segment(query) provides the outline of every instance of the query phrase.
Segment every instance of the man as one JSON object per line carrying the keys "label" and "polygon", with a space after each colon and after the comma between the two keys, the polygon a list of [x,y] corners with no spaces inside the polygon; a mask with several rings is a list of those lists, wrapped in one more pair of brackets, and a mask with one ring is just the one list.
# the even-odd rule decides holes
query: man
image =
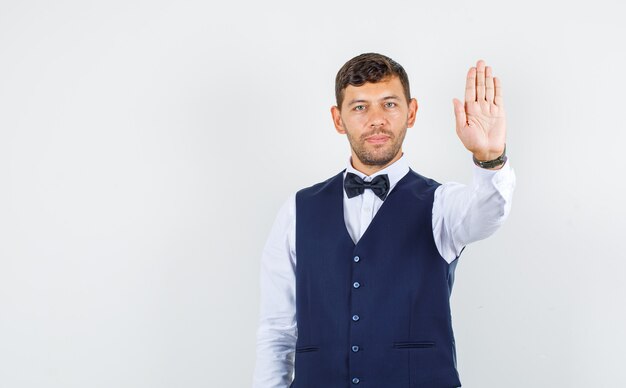
{"label": "man", "polygon": [[[336,105],[331,108],[333,123],[338,133],[347,135],[352,154],[346,169],[325,181],[298,191],[281,208],[263,252],[261,267],[261,306],[254,388],[321,388],[370,387],[374,388],[461,387],[456,367],[456,355],[449,301],[457,259],[467,244],[488,237],[503,223],[509,212],[516,178],[505,155],[506,126],[501,84],[481,59],[467,73],[465,104],[453,99],[457,133],[464,146],[474,155],[474,178],[471,186],[454,183],[440,184],[411,170],[401,149],[406,130],[414,125],[418,104],[410,95],[408,77],[402,66],[385,56],[368,52],[349,60],[339,71],[336,78]],[[443,152],[437,162],[446,161]]]}

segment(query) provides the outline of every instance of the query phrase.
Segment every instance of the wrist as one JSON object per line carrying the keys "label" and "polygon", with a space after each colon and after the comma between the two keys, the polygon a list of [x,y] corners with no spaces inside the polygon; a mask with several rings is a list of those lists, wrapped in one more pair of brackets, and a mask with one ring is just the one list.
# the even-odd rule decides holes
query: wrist
{"label": "wrist", "polygon": [[494,155],[494,153],[484,152],[486,153],[475,153],[473,156],[473,160],[476,165],[482,168],[493,170],[500,169],[505,163],[507,159],[506,152],[506,145],[505,143],[503,150]]}
{"label": "wrist", "polygon": [[505,151],[506,146],[504,146],[504,147],[498,150],[489,150],[477,152],[473,153],[474,160],[475,159],[479,161],[482,162],[490,161],[496,159],[502,155]]}

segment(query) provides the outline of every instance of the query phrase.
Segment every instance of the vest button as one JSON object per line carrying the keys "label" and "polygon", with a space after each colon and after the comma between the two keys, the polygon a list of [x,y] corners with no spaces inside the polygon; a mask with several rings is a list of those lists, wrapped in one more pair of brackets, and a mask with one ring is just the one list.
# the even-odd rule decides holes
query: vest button
{"label": "vest button", "polygon": [[359,315],[356,315],[356,314],[352,316],[352,320],[356,322],[357,321],[360,319]]}
{"label": "vest button", "polygon": [[360,261],[360,257],[358,256],[354,256],[353,260],[355,261],[353,262],[358,262]]}
{"label": "vest button", "polygon": [[360,287],[361,286],[359,282],[354,282],[353,285],[354,288],[356,289]]}
{"label": "vest button", "polygon": [[356,353],[357,352],[360,350],[360,347],[356,345],[353,345],[351,349],[352,349],[352,351]]}
{"label": "vest button", "polygon": [[356,377],[352,379],[352,383],[355,384],[359,384],[360,380],[360,379]]}

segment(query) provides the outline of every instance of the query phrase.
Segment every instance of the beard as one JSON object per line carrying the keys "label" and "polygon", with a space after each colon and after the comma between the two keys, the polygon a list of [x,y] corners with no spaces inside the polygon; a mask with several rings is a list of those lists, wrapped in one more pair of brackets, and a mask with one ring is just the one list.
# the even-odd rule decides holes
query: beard
{"label": "beard", "polygon": [[[363,134],[358,138],[351,135],[349,131],[346,131],[347,138],[353,151],[362,164],[372,166],[384,166],[393,160],[400,150],[406,133],[406,126],[396,137],[393,132],[383,129],[379,129]],[[370,144],[365,139],[371,136],[380,134],[389,136],[389,140],[383,144]]]}

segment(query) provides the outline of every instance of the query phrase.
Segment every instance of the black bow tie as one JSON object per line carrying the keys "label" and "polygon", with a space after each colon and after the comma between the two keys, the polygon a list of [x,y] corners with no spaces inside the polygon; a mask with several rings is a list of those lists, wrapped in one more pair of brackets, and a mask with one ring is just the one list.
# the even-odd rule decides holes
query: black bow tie
{"label": "black bow tie", "polygon": [[386,174],[379,175],[373,178],[372,182],[366,182],[361,178],[358,175],[348,172],[344,181],[344,188],[348,197],[351,198],[364,193],[364,189],[371,189],[380,199],[384,201],[388,193],[390,185],[388,175]]}

